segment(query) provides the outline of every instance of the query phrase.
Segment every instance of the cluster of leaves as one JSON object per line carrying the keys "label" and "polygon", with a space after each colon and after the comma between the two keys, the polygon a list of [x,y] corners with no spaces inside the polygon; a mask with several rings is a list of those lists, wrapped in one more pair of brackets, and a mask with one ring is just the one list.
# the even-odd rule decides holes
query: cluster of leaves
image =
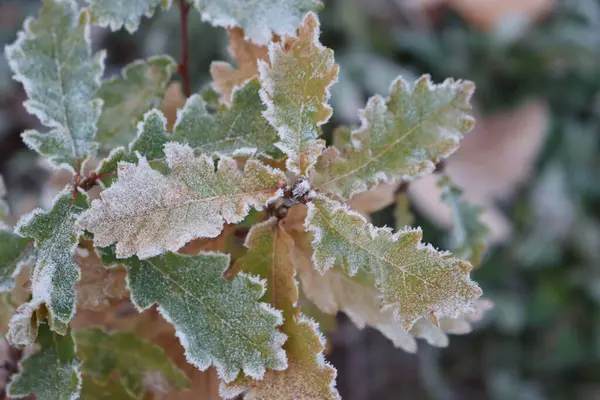
{"label": "cluster of leaves", "polygon": [[[332,51],[319,43],[318,0],[275,0],[258,5],[233,1],[195,0],[203,19],[230,28],[231,49],[238,68],[218,61],[211,68],[220,102],[213,111],[200,93],[187,98],[172,127],[157,107],[177,65],[168,55],[129,64],[119,78],[102,81],[104,52],[92,54],[89,33],[91,24],[136,30],[140,18],[171,2],[147,0],[129,2],[90,0],[90,7],[79,11],[75,0],[45,0],[38,18],[27,20],[16,42],[5,49],[15,79],[22,83],[28,96],[25,106],[49,131],[25,131],[24,142],[56,166],[73,172],[73,182],[57,195],[49,211],[37,210],[21,218],[14,230],[3,226],[0,253],[3,291],[17,290],[15,279],[28,266],[31,294],[10,319],[7,338],[12,345],[38,344],[41,349],[24,360],[8,391],[10,396],[21,397],[33,392],[40,399],[125,397],[139,398],[147,393],[149,375],[173,390],[186,387],[188,381],[159,348],[129,333],[70,329],[83,293],[98,292],[109,297],[112,287],[97,289],[97,281],[80,278],[94,262],[113,271],[125,267],[129,298],[139,312],[154,306],[175,330],[189,363],[203,371],[214,365],[222,382],[221,396],[253,398],[340,398],[335,388],[335,369],[323,360],[324,340],[315,321],[298,306],[301,293],[326,314],[344,312],[359,326],[371,325],[407,351],[415,351],[419,336],[439,346],[447,343],[446,333],[468,332],[469,322],[488,304],[478,299],[482,290],[468,277],[473,265],[422,243],[420,228],[377,228],[345,202],[380,185],[396,185],[434,171],[435,165],[450,155],[473,124],[470,102],[474,84],[450,79],[437,86],[425,75],[412,84],[399,77],[390,86],[388,97],[372,96],[360,114],[361,126],[336,130],[332,147],[318,137],[334,111],[329,105],[329,89],[340,73]],[[446,177],[440,184],[448,187],[447,197],[461,221],[455,230],[456,250],[473,264],[480,260],[482,227],[477,222],[478,211],[468,207]],[[255,209],[265,220],[250,227],[242,253],[225,239],[219,252],[205,250],[257,216]],[[188,242],[204,240],[193,256],[178,253]],[[104,190],[90,203],[86,191],[98,183]],[[86,175],[88,163],[98,159],[98,169]]]}

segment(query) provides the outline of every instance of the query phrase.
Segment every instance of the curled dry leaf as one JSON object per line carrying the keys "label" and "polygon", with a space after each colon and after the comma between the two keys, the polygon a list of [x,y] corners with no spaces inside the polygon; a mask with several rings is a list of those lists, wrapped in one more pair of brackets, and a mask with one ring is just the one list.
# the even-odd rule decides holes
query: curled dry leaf
{"label": "curled dry leaf", "polygon": [[220,102],[224,104],[231,105],[232,95],[234,88],[239,87],[245,82],[258,74],[258,60],[268,61],[268,51],[266,46],[257,45],[248,40],[244,40],[244,33],[242,29],[238,28],[228,29],[230,43],[228,49],[237,64],[237,69],[227,62],[216,61],[211,64],[210,71],[213,81],[212,86],[220,95]]}
{"label": "curled dry leaf", "polygon": [[85,309],[99,311],[107,308],[111,305],[110,300],[122,298],[126,296],[126,288],[125,279],[126,273],[124,269],[120,267],[112,268],[106,268],[95,252],[90,243],[86,243],[84,251],[77,251],[75,257],[75,263],[79,265],[81,272],[81,279],[76,285],[78,310]]}
{"label": "curled dry leaf", "polygon": [[[489,244],[505,241],[511,230],[510,223],[493,204],[497,201],[510,198],[516,188],[528,178],[547,135],[549,119],[547,105],[539,100],[529,103],[519,108],[485,117],[479,118],[474,130],[463,141],[458,151],[446,161],[445,171],[455,184],[462,189],[465,200],[473,204],[485,207],[481,220],[490,229]],[[409,194],[415,207],[433,221],[444,228],[450,228],[453,223],[451,208],[441,200],[441,191],[436,185],[436,176],[428,176],[410,183]]]}

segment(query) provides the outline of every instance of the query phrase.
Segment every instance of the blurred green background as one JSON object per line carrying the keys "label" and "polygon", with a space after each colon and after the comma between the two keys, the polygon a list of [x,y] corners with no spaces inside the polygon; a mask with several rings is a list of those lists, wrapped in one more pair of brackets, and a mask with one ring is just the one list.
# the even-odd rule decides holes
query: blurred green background
{"label": "blurred green background", "polygon": [[[343,399],[600,399],[600,36],[600,4],[599,0],[326,0],[321,16],[324,44],[334,49],[341,71],[339,82],[332,88],[333,125],[357,123],[357,111],[373,93],[387,94],[389,85],[398,74],[410,79],[429,72],[437,83],[448,77],[473,80],[478,87],[474,101],[478,123],[457,154],[448,161],[447,172],[464,191],[467,198],[487,208],[484,220],[491,230],[490,247],[474,276],[495,306],[469,335],[451,336],[450,346],[441,350],[422,343],[416,356],[397,349],[375,330],[358,330],[343,316],[338,317],[338,329],[329,333],[329,360],[339,369],[338,386]],[[25,98],[22,88],[13,81],[4,57],[0,57],[0,173],[4,176],[14,212],[25,213],[37,205],[49,172],[39,163],[35,154],[24,149],[19,134],[39,123],[21,107]],[[108,49],[107,76],[119,73],[121,67],[136,59],[164,53],[180,57],[179,17],[176,7],[145,21],[134,35],[97,29],[92,32],[97,47]],[[226,31],[201,23],[199,15],[192,10],[190,27],[191,61],[194,90],[201,90],[209,81],[209,65],[212,60],[228,60]],[[431,179],[412,183],[408,191],[416,221],[424,230],[426,240],[441,248],[447,247],[449,222]],[[38,0],[0,0],[0,44],[12,43],[26,16],[37,14]],[[395,226],[392,205],[372,215],[375,224]]]}

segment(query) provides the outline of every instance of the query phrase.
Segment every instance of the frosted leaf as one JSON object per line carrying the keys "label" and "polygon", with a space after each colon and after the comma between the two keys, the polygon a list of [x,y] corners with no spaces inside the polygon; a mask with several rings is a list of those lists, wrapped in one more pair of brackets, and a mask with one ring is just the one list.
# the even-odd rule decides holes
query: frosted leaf
{"label": "frosted leaf", "polygon": [[119,162],[126,162],[135,163],[140,155],[150,160],[163,159],[164,155],[163,147],[168,141],[166,126],[167,121],[160,111],[153,109],[146,113],[141,121],[137,124],[137,136],[129,145],[127,150],[122,147],[114,148],[109,154],[100,164],[97,169],[97,173],[103,177],[101,180],[104,186],[110,186],[117,177],[113,174],[118,170]]}
{"label": "frosted leaf", "polygon": [[102,100],[98,99],[96,94],[103,71],[104,51],[92,56],[89,34],[89,14],[84,12],[80,15],[75,0],[45,0],[39,18],[26,20],[24,31],[20,32],[15,43],[5,48],[9,64],[14,73],[14,79],[22,83],[29,99],[24,103],[25,108],[39,119],[50,131],[44,133],[30,130],[23,133],[23,140],[30,147],[48,158],[56,166],[75,170],[83,160],[95,154],[97,145],[94,141],[98,118],[101,112]]}
{"label": "frosted leaf", "polygon": [[268,60],[268,52],[266,46],[260,46],[244,39],[244,31],[239,28],[228,29],[229,43],[228,50],[235,60],[237,68],[235,68],[227,62],[217,61],[211,62],[210,71],[213,81],[212,86],[220,95],[220,102],[223,104],[231,105],[234,88],[242,86],[248,80],[258,75],[258,60]]}
{"label": "frosted leaf", "polygon": [[257,274],[262,278],[267,280],[267,289],[264,298],[283,312],[284,322],[281,330],[289,337],[283,347],[288,356],[288,368],[284,371],[267,371],[263,379],[256,381],[242,376],[232,383],[221,386],[220,391],[224,397],[231,398],[246,390],[245,399],[303,399],[307,400],[318,399],[340,399],[335,386],[336,370],[324,360],[323,351],[325,342],[319,332],[316,324],[302,315],[297,307],[298,295],[291,250],[294,244],[292,237],[285,231],[274,217],[264,223],[252,227],[244,244],[249,249],[247,254],[239,260],[236,266],[246,272]]}
{"label": "frosted leaf", "polygon": [[139,28],[140,19],[144,16],[151,18],[159,4],[163,9],[167,9],[171,6],[172,0],[86,0],[90,5],[90,9],[95,23],[103,27],[109,27],[114,31],[119,29],[124,26],[129,33],[133,33]]}
{"label": "frosted leaf", "polygon": [[202,20],[207,21],[214,25],[228,28],[241,27],[246,34],[246,38],[258,44],[267,44],[271,39],[273,34],[282,36],[293,34],[307,12],[319,10],[323,3],[319,0],[263,0],[259,2],[248,2],[236,0],[194,0],[194,4],[201,14]]}
{"label": "frosted leaf", "polygon": [[247,162],[243,173],[239,170],[235,160],[225,157],[219,160],[216,170],[212,158],[202,155],[196,158],[191,147],[169,142],[165,147],[166,161],[170,169],[170,174],[166,176],[152,169],[145,158],[141,158],[137,164],[119,163],[119,179],[108,189],[101,193],[101,199],[93,201],[91,208],[81,219],[81,226],[94,234],[94,245],[103,247],[117,242],[117,256],[122,259],[135,254],[143,259],[169,251],[175,251],[191,240],[201,237],[215,237],[219,235],[225,223],[236,223],[242,221],[252,207],[261,210],[268,201],[281,195],[281,189],[285,184],[285,174],[266,166],[255,159]]}
{"label": "frosted leaf", "polygon": [[442,191],[442,199],[450,206],[453,216],[452,245],[453,252],[459,257],[469,260],[474,265],[479,265],[483,257],[486,247],[486,239],[490,231],[480,220],[484,210],[483,207],[474,205],[466,201],[462,196],[462,190],[452,183],[448,175],[444,175],[438,182],[438,186]]}
{"label": "frosted leaf", "polygon": [[361,268],[371,275],[381,295],[382,312],[390,308],[407,332],[419,318],[430,315],[436,318],[447,317],[455,318],[473,308],[473,301],[481,295],[481,289],[469,278],[469,273],[472,268],[471,264],[459,260],[449,253],[438,252],[431,246],[420,243],[422,235],[420,229],[398,231],[394,233],[388,228],[377,228],[368,222],[359,214],[336,202],[323,197],[316,197],[309,204],[306,228],[314,234],[313,245],[314,249],[313,260],[317,269],[323,273],[330,269],[334,264],[341,265],[349,275],[355,275]]}
{"label": "frosted leaf", "polygon": [[12,230],[0,222],[0,292],[6,292],[12,290],[15,284],[15,278],[19,273],[23,264],[31,255],[32,251],[32,240],[20,237],[12,232]]}
{"label": "frosted leaf", "polygon": [[260,84],[257,79],[249,80],[244,86],[234,89],[231,108],[221,105],[213,115],[207,112],[204,100],[198,95],[192,96],[178,116],[171,141],[186,142],[197,151],[203,153],[216,153],[222,155],[245,155],[250,156],[258,154],[270,156],[280,155],[279,151],[274,145],[278,139],[277,134],[262,115],[265,108],[259,96]]}
{"label": "frosted leaf", "polygon": [[332,109],[327,103],[330,96],[329,87],[336,82],[339,68],[334,62],[333,51],[321,45],[318,40],[319,34],[319,23],[315,14],[309,13],[305,18],[303,24],[299,29],[297,37],[287,37],[280,43],[269,43],[269,56],[270,64],[259,60],[260,81],[262,86],[261,97],[267,106],[264,115],[278,133],[281,140],[275,145],[289,157],[286,164],[290,171],[305,175],[315,162],[324,147],[324,142],[318,139],[320,132],[320,126],[328,121],[332,114]]}
{"label": "frosted leaf", "polygon": [[7,390],[8,398],[23,398],[34,393],[36,400],[74,400],[78,398],[81,387],[81,379],[80,364],[76,356],[76,347],[70,332],[66,332],[65,336],[58,335],[51,331],[45,323],[39,326],[39,332],[36,343],[41,347],[38,352],[28,357],[21,362],[20,372],[14,376]]}
{"label": "frosted leaf", "polygon": [[33,313],[44,303],[48,311],[49,326],[53,330],[64,335],[66,331],[66,324],[74,317],[76,300],[75,285],[80,278],[80,270],[73,260],[73,255],[82,231],[76,225],[76,220],[82,209],[86,207],[87,201],[85,194],[79,192],[78,201],[74,203],[72,190],[66,188],[56,196],[51,209],[47,212],[37,209],[21,218],[15,230],[18,235],[33,240],[36,253],[36,259],[31,271],[31,287],[32,295],[31,300],[18,308],[10,323],[8,338],[13,345],[27,345],[35,338],[36,332],[30,321]]}
{"label": "frosted leaf", "polygon": [[145,393],[144,381],[154,374],[160,374],[161,380],[165,385],[166,391],[178,388],[185,388],[189,386],[189,380],[182,371],[175,367],[173,363],[161,348],[140,338],[136,334],[122,332],[106,333],[99,329],[91,329],[77,332],[75,336],[79,356],[81,360],[84,376],[100,382],[107,382],[111,376],[118,372],[119,379],[125,390],[136,398],[140,398]]}
{"label": "frosted leaf", "polygon": [[103,82],[97,94],[104,102],[102,113],[98,122],[98,132],[97,139],[103,147],[112,149],[117,146],[128,144],[136,135],[136,122],[150,109],[159,105],[163,97],[166,87],[178,64],[169,56],[150,57],[147,61],[138,60],[126,66],[123,70],[122,75]]}
{"label": "frosted leaf", "polygon": [[111,254],[105,254],[104,262],[122,262],[128,270],[128,285],[133,303],[142,311],[156,304],[163,317],[175,327],[177,336],[185,350],[187,360],[202,371],[214,364],[222,380],[228,382],[233,381],[241,369],[247,375],[257,379],[263,376],[266,368],[282,370],[287,367],[285,353],[281,348],[286,336],[276,330],[282,322],[281,314],[266,304],[258,301],[264,291],[264,285],[256,279],[239,273],[231,282],[222,277],[229,264],[229,255],[217,253],[202,253],[196,256],[186,256],[170,253],[144,260],[134,257],[119,261]]}
{"label": "frosted leaf", "polygon": [[490,307],[490,301],[479,299],[475,300],[475,310],[481,312],[470,312],[462,315],[456,319],[443,317],[439,319],[439,327],[434,325],[428,317],[423,317],[418,320],[408,333],[404,330],[402,323],[397,320],[392,309],[381,310],[381,304],[380,293],[375,287],[369,274],[362,271],[351,277],[335,266],[322,275],[313,267],[310,235],[304,232],[298,232],[293,235],[295,244],[292,250],[292,258],[301,283],[302,293],[324,313],[334,315],[341,311],[345,313],[355,325],[361,329],[368,326],[378,330],[391,341],[394,345],[410,353],[417,352],[417,338],[426,339],[432,346],[445,347],[449,343],[446,333],[463,334],[471,331],[470,322],[480,319],[482,312]]}
{"label": "frosted leaf", "polygon": [[10,214],[10,211],[8,205],[4,200],[5,197],[7,192],[6,193],[6,188],[4,184],[4,180],[0,174],[0,221],[5,218]]}
{"label": "frosted leaf", "polygon": [[386,100],[378,95],[371,97],[361,115],[362,125],[337,147],[331,147],[326,150],[318,162],[313,186],[321,191],[336,195],[345,201],[356,194],[366,191],[383,182],[390,183],[401,180],[408,180],[432,171],[436,163],[447,157],[457,149],[459,141],[473,126],[475,120],[467,113],[472,109],[469,102],[474,89],[473,82],[456,81],[449,79],[439,85],[432,84],[428,76],[423,76],[412,85],[399,78],[391,84],[390,98]]}
{"label": "frosted leaf", "polygon": [[[219,155],[247,156],[259,154],[272,156],[281,154],[274,144],[277,140],[277,134],[262,115],[264,108],[258,93],[260,86],[257,80],[252,80],[234,92],[233,104],[231,108],[221,106],[214,115],[207,111],[205,101],[198,95],[193,95],[187,100],[183,109],[178,111],[178,117],[173,130],[173,134],[169,135],[166,119],[160,111],[155,109],[151,110],[144,115],[143,121],[139,122],[137,137],[129,146],[128,150],[121,148],[114,149],[100,165],[97,171],[100,174],[106,174],[117,170],[119,161],[135,162],[137,159],[136,152],[149,160],[164,159],[163,145],[169,141],[173,141],[187,144],[200,153],[215,153]],[[107,187],[115,178],[110,176],[102,180]]]}

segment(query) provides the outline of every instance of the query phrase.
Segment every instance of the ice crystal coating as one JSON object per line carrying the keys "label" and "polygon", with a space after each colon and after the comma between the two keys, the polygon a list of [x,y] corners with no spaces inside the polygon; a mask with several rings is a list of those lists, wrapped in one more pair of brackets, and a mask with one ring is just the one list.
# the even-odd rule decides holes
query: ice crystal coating
{"label": "ice crystal coating", "polygon": [[95,154],[97,146],[94,139],[102,104],[96,93],[103,71],[104,51],[92,56],[89,29],[89,13],[79,13],[76,2],[72,0],[45,0],[38,19],[28,19],[25,23],[24,31],[20,32],[15,43],[6,47],[6,56],[10,66],[14,73],[14,79],[22,83],[29,98],[24,104],[27,110],[39,118],[50,131],[43,133],[31,130],[23,132],[23,140],[30,147],[48,158],[56,166],[76,170],[83,160]]}
{"label": "ice crystal coating", "polygon": [[146,60],[138,60],[126,66],[122,72],[122,76],[112,78],[103,82],[97,94],[104,102],[102,113],[98,122],[98,132],[97,139],[103,147],[110,148],[127,144],[136,137],[136,123],[148,110],[159,105],[163,97],[167,85],[178,64],[169,56],[154,56]]}
{"label": "ice crystal coating", "polygon": [[439,252],[432,247],[421,243],[422,234],[419,229],[398,231],[394,233],[389,228],[376,228],[361,216],[341,204],[318,195],[310,204],[305,227],[314,234],[313,245],[314,249],[313,260],[317,269],[324,273],[336,264],[342,266],[349,275],[354,275],[362,270],[370,274],[381,294],[382,311],[392,309],[396,318],[401,322],[407,332],[417,320],[424,316],[456,318],[473,308],[473,303],[481,294],[481,289],[469,278],[469,273],[472,268],[471,264],[459,260],[449,253]]}
{"label": "ice crystal coating", "polygon": [[269,200],[281,196],[280,188],[285,185],[285,174],[266,166],[256,160],[247,161],[243,174],[239,169],[235,160],[224,156],[219,160],[216,170],[213,159],[204,155],[195,158],[193,148],[176,143],[169,143],[165,145],[166,162],[170,169],[170,174],[166,176],[151,168],[146,158],[142,157],[137,164],[119,163],[119,179],[108,189],[101,193],[101,200],[94,200],[89,211],[81,218],[81,226],[94,234],[94,245],[103,247],[116,243],[117,255],[121,259],[135,254],[141,258],[148,258],[169,251],[175,251],[191,240],[200,237],[215,237],[219,235],[225,223],[236,223],[242,221],[252,207],[261,210]]}
{"label": "ice crystal coating", "polygon": [[299,308],[297,308],[298,292],[294,276],[294,265],[291,251],[294,244],[292,237],[283,229],[276,219],[272,218],[264,223],[254,226],[249,233],[245,244],[250,251],[237,262],[242,270],[257,274],[268,281],[264,298],[283,312],[284,322],[281,330],[289,337],[283,347],[288,356],[288,368],[284,371],[268,371],[262,380],[254,382],[246,377],[242,377],[230,384],[221,386],[220,392],[226,398],[231,398],[247,390],[244,399],[249,400],[287,399],[310,400],[314,399],[335,400],[340,398],[335,387],[336,370],[324,360],[323,352],[325,342],[314,322],[300,314]]}
{"label": "ice crystal coating", "polygon": [[145,393],[144,381],[153,374],[159,373],[162,381],[165,385],[164,389],[185,388],[189,386],[188,379],[182,371],[175,367],[173,363],[161,348],[143,340],[134,334],[122,332],[106,333],[99,329],[89,329],[91,330],[79,331],[75,335],[79,356],[81,360],[84,376],[98,382],[107,382],[114,373],[118,371],[119,379],[125,390],[135,398],[139,398]]}
{"label": "ice crystal coating", "polygon": [[11,383],[8,387],[7,393],[10,398],[23,398],[34,393],[36,400],[74,400],[79,398],[81,382],[80,364],[76,356],[76,348],[70,331],[64,336],[53,333],[45,323],[39,326],[37,342],[41,348],[38,352],[23,360],[21,364],[20,372],[14,376]]}
{"label": "ice crystal coating", "polygon": [[172,253],[144,260],[134,257],[118,261],[111,253],[104,256],[105,262],[122,262],[128,270],[128,284],[134,304],[143,311],[156,303],[162,316],[175,327],[177,336],[185,350],[187,360],[201,370],[205,370],[212,365],[216,366],[219,376],[226,382],[233,381],[241,369],[247,375],[257,379],[263,377],[266,368],[283,371],[287,366],[285,353],[281,347],[286,337],[276,329],[283,322],[280,313],[259,300],[264,292],[264,285],[255,278],[240,274],[230,281],[223,279],[223,273],[229,264],[229,255],[217,253],[202,253],[196,256],[185,256]]}
{"label": "ice crystal coating", "polygon": [[483,257],[486,246],[486,239],[490,231],[487,226],[482,223],[480,219],[483,212],[483,207],[471,204],[462,197],[462,190],[455,186],[451,181],[449,177],[445,175],[439,180],[438,185],[442,190],[442,199],[451,207],[453,216],[452,245],[453,252],[460,258],[469,260],[474,265],[479,265]]}
{"label": "ice crystal coating", "polygon": [[339,196],[342,200],[349,200],[353,195],[366,191],[383,182],[390,183],[401,180],[408,180],[432,171],[436,163],[445,158],[457,149],[460,140],[473,126],[475,120],[467,113],[472,109],[469,102],[474,89],[473,82],[448,80],[438,86],[431,83],[429,76],[423,76],[413,85],[400,78],[393,82],[390,89],[390,96],[387,100],[378,95],[371,97],[361,115],[362,124],[360,128],[350,133],[341,129],[337,134],[345,137],[334,147],[327,148],[317,163],[314,186],[322,191]]}
{"label": "ice crystal coating", "polygon": [[80,271],[78,266],[73,260],[73,256],[82,231],[76,224],[77,217],[87,204],[87,199],[84,193],[79,193],[78,201],[74,203],[72,190],[66,188],[56,196],[51,209],[45,212],[40,209],[35,210],[21,218],[14,232],[25,238],[33,240],[36,254],[36,259],[31,271],[31,300],[18,308],[16,314],[11,318],[8,336],[10,342],[15,345],[28,345],[35,337],[36,333],[31,321],[32,314],[44,303],[48,311],[49,327],[60,334],[66,334],[66,324],[71,320],[75,313],[76,298],[75,285],[80,278]]}
{"label": "ice crystal coating", "polygon": [[90,10],[95,23],[103,27],[109,27],[114,31],[119,29],[124,26],[129,33],[133,33],[138,29],[141,16],[152,17],[157,7],[162,5],[162,8],[167,9],[171,6],[172,0],[86,0],[90,6]]}
{"label": "ice crystal coating", "polygon": [[282,36],[293,34],[307,12],[319,10],[323,3],[319,0],[262,0],[258,2],[250,2],[235,0],[194,0],[194,4],[200,13],[204,21],[208,21],[214,25],[229,28],[240,27],[244,30],[246,38],[258,44],[267,44],[271,39],[273,34]]}
{"label": "ice crystal coating", "polygon": [[336,82],[339,68],[334,62],[333,51],[321,45],[319,41],[319,22],[315,14],[309,13],[305,18],[303,24],[299,29],[297,37],[287,37],[281,43],[269,43],[269,64],[259,60],[260,81],[262,86],[261,97],[267,106],[264,115],[278,133],[281,140],[275,145],[288,156],[286,164],[289,171],[305,175],[314,164],[324,147],[324,141],[317,139],[320,135],[320,126],[328,121],[332,114],[332,109],[327,103],[330,96],[329,87]]}

